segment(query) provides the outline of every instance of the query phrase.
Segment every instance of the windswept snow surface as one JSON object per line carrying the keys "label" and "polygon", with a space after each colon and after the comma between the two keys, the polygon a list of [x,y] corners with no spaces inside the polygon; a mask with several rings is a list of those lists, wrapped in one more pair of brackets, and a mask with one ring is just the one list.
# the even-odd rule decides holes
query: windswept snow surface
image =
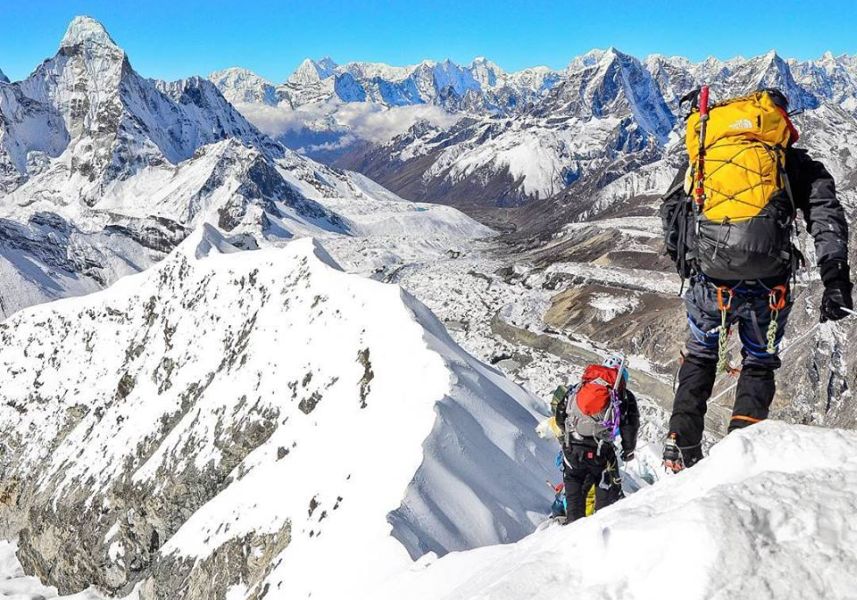
{"label": "windswept snow surface", "polygon": [[488,547],[447,556],[431,564],[427,560],[378,589],[359,597],[374,599],[447,600],[628,599],[680,598],[684,600],[707,599],[853,599],[857,593],[857,476],[857,432],[767,422],[732,435],[713,448],[709,458],[683,474],[662,481],[605,510],[567,527],[552,527],[510,545]]}

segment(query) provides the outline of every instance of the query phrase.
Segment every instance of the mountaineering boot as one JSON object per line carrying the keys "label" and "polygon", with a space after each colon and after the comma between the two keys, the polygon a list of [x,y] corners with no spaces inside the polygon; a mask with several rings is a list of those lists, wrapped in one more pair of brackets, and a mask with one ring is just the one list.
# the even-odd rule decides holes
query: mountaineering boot
{"label": "mountaineering boot", "polygon": [[663,459],[665,468],[670,471],[676,473],[684,469],[684,466],[680,449],[677,444],[675,433],[670,433],[664,445]]}
{"label": "mountaineering boot", "polygon": [[676,433],[670,433],[664,445],[664,451],[663,455],[664,467],[675,473],[693,466],[703,458],[701,444],[684,447],[678,445]]}

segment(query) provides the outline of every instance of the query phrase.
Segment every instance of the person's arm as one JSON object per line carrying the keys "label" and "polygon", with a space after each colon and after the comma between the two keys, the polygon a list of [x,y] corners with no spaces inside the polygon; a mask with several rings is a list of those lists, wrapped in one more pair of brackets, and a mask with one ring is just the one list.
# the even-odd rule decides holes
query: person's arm
{"label": "person's arm", "polygon": [[623,400],[622,412],[620,422],[620,432],[622,440],[623,460],[627,461],[633,459],[636,446],[640,422],[640,416],[637,401],[635,396],[630,390],[626,390]]}
{"label": "person's arm", "polygon": [[850,270],[848,262],[848,227],[844,211],[837,197],[834,179],[821,162],[811,159],[804,149],[790,149],[787,158],[787,170],[795,206],[802,211],[808,231],[814,239],[817,260],[825,290],[822,300],[821,321],[840,319],[848,315],[842,308],[852,309]]}

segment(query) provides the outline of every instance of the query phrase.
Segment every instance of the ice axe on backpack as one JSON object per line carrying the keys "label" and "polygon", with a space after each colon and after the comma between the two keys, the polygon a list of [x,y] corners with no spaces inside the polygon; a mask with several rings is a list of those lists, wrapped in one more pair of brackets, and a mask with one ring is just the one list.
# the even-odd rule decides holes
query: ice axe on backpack
{"label": "ice axe on backpack", "polygon": [[709,118],[709,85],[703,85],[699,90],[691,93],[690,96],[696,96],[695,100],[699,113],[699,146],[697,163],[695,167],[695,183],[693,194],[697,206],[702,207],[705,201],[704,179],[705,161],[705,155],[706,153],[705,144],[707,125]]}
{"label": "ice axe on backpack", "polygon": [[[626,370],[625,364],[627,360],[624,354],[619,354],[619,360],[616,366],[617,374],[611,392],[611,414],[609,420],[609,424],[612,428],[613,445],[620,432],[621,416],[621,385],[624,380],[623,374]],[[604,489],[608,489],[611,484],[610,478],[614,477],[611,473],[615,469],[615,481],[621,488],[622,484],[622,473],[619,467],[619,457],[622,453],[617,451],[615,462],[612,468],[606,469],[602,474],[602,479],[598,486]]]}
{"label": "ice axe on backpack", "polygon": [[[625,370],[626,357],[622,354],[617,354],[619,360],[615,365],[617,374],[610,393],[611,408],[610,412],[610,416],[606,425],[610,426],[614,440],[619,434],[619,428],[621,419],[620,404],[621,406],[620,387],[623,381],[623,374]],[[612,356],[609,360],[613,360]]]}

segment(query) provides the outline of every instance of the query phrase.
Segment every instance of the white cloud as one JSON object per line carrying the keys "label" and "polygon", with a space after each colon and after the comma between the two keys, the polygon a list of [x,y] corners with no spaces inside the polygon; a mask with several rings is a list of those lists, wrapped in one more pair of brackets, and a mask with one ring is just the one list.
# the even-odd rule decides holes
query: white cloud
{"label": "white cloud", "polygon": [[301,106],[295,110],[285,106],[274,107],[258,104],[237,104],[238,110],[262,131],[275,137],[291,131],[298,131],[305,127],[318,131],[334,131],[349,132],[357,138],[377,143],[383,143],[406,131],[417,121],[425,120],[436,126],[443,128],[451,127],[460,117],[449,113],[439,107],[431,105],[415,105],[390,108],[368,102],[350,103],[329,101]]}

